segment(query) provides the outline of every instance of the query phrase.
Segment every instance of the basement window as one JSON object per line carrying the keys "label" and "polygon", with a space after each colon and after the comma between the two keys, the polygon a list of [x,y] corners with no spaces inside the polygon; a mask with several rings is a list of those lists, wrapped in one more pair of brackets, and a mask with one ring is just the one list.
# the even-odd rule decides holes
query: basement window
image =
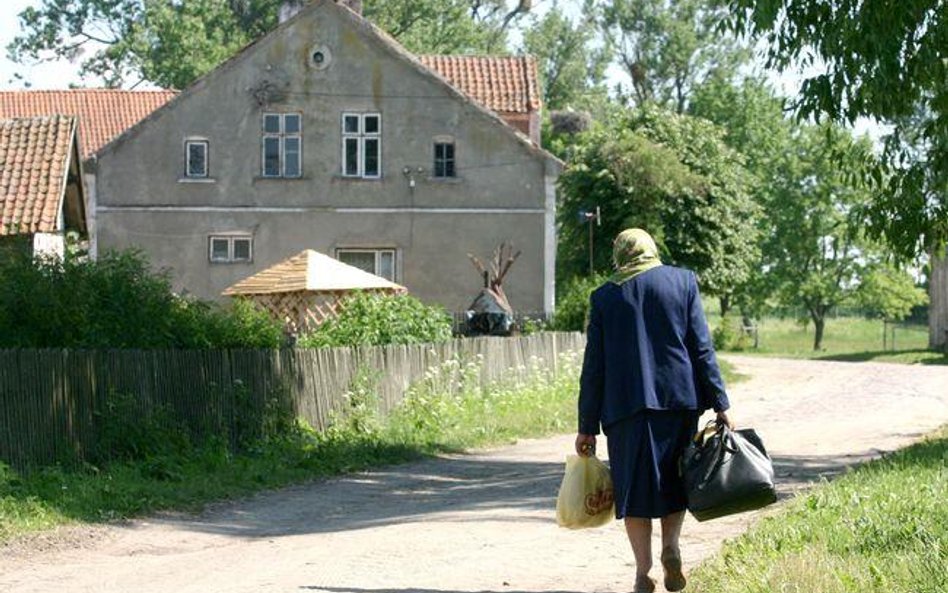
{"label": "basement window", "polygon": [[240,263],[252,261],[252,245],[253,241],[251,235],[213,235],[209,236],[209,258],[212,263]]}

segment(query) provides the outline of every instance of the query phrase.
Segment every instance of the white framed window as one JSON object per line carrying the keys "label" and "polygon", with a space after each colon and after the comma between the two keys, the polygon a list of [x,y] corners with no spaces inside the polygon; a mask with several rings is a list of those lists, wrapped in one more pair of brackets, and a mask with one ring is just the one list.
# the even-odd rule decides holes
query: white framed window
{"label": "white framed window", "polygon": [[339,261],[394,282],[396,281],[396,250],[388,248],[377,249],[371,248],[338,248],[336,252],[336,257]]}
{"label": "white framed window", "polygon": [[245,234],[220,234],[218,235],[210,235],[208,239],[209,259],[212,263],[230,263],[251,262],[253,254],[253,240],[251,235]]}
{"label": "white framed window", "polygon": [[302,174],[302,119],[300,113],[264,113],[262,121],[262,176],[269,178],[299,178]]}
{"label": "white framed window", "polygon": [[342,175],[346,177],[368,178],[372,179],[381,177],[381,142],[382,138],[381,117],[380,113],[354,113],[348,112],[342,114]]}
{"label": "white framed window", "polygon": [[455,145],[453,141],[438,141],[436,140],[434,144],[433,178],[456,178]]}
{"label": "white framed window", "polygon": [[209,175],[209,141],[201,139],[189,139],[185,141],[185,178],[207,178]]}

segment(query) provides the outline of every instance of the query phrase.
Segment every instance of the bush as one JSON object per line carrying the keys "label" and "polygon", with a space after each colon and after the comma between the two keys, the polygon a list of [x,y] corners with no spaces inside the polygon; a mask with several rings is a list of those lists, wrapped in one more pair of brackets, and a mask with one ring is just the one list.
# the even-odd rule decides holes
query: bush
{"label": "bush", "polygon": [[576,277],[569,281],[561,292],[557,294],[556,310],[551,324],[554,331],[585,331],[589,308],[589,301],[591,293],[609,278],[605,275],[595,275],[591,277]]}
{"label": "bush", "polygon": [[70,348],[186,348],[279,347],[282,336],[281,326],[250,303],[238,302],[228,310],[213,303],[180,297],[173,293],[167,273],[153,273],[140,251],[109,252],[96,261],[69,256],[64,259],[53,257],[33,257],[25,253],[9,253],[0,259],[0,347]]}
{"label": "bush", "polygon": [[305,347],[366,346],[392,344],[429,343],[446,341],[452,337],[452,324],[450,316],[441,307],[427,306],[416,298],[406,295],[383,295],[367,292],[360,292],[345,300],[339,316],[329,318],[314,330],[300,338],[299,345]]}

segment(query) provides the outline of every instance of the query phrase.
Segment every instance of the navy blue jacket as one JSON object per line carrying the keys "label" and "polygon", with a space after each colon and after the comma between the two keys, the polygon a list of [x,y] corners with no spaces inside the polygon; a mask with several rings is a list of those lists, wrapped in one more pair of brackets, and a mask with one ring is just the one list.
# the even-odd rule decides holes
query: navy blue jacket
{"label": "navy blue jacket", "polygon": [[669,266],[660,266],[644,272],[620,285],[608,282],[592,293],[586,347],[580,383],[579,412],[579,433],[598,434],[600,425],[606,426],[629,417],[641,410],[727,410],[729,404],[702,308],[695,276],[691,271]]}

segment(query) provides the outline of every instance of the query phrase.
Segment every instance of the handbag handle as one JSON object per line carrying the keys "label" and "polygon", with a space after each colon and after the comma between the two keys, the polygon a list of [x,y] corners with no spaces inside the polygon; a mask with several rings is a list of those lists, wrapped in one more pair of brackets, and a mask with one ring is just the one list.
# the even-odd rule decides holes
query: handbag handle
{"label": "handbag handle", "polygon": [[709,465],[705,474],[698,482],[697,487],[701,490],[719,468],[724,461],[725,451],[735,455],[740,450],[732,432],[726,424],[717,422],[717,420],[711,420],[707,424],[695,437],[695,443],[699,448],[703,448],[708,438],[717,434],[721,433],[721,446],[719,450],[714,452],[718,454],[713,463]]}

